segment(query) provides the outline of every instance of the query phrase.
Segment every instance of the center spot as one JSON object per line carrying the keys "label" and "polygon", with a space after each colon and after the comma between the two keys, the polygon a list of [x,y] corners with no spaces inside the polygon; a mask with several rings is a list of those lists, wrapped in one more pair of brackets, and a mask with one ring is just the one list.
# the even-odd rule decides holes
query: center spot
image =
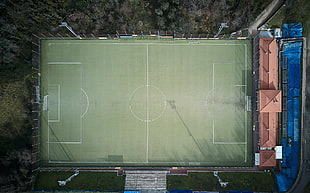
{"label": "center spot", "polygon": [[152,85],[142,85],[134,90],[132,93],[130,97],[129,106],[131,112],[138,120],[146,122],[154,121],[161,117],[164,112],[166,108],[166,100],[164,95],[162,91],[158,88]]}

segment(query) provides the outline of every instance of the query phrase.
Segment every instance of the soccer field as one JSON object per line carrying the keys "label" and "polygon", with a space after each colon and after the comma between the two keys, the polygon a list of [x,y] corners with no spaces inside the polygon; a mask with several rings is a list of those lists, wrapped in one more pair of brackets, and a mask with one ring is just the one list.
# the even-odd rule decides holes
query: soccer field
{"label": "soccer field", "polygon": [[251,107],[252,85],[252,40],[172,40],[41,40],[41,99],[42,103],[41,120],[41,163],[45,166],[252,166],[252,111]]}

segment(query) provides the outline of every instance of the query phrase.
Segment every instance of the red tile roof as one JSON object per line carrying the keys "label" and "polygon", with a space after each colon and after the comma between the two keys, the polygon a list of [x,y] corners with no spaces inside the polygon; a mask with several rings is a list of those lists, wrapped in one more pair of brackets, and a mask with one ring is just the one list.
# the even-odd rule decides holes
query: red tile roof
{"label": "red tile roof", "polygon": [[275,147],[276,145],[276,140],[278,125],[278,113],[270,113],[262,112],[264,113],[260,113],[260,146],[263,147]]}
{"label": "red tile roof", "polygon": [[277,90],[278,88],[278,52],[277,43],[275,38],[260,38],[260,88],[263,89],[273,89]]}
{"label": "red tile roof", "polygon": [[282,102],[282,91],[280,90],[260,90],[259,95],[259,101],[260,107],[259,111],[262,112],[281,112]]}
{"label": "red tile roof", "polygon": [[276,165],[276,152],[273,150],[262,150],[264,151],[260,151],[260,167],[275,167]]}

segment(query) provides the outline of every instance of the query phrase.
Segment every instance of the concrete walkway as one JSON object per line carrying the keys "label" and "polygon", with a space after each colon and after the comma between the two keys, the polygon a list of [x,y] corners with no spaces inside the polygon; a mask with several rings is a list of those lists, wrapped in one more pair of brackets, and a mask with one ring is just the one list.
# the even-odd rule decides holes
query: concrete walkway
{"label": "concrete walkway", "polygon": [[273,0],[269,5],[256,19],[248,28],[249,36],[255,36],[258,32],[258,30],[256,30],[260,27],[274,15],[281,7],[286,1],[287,0]]}

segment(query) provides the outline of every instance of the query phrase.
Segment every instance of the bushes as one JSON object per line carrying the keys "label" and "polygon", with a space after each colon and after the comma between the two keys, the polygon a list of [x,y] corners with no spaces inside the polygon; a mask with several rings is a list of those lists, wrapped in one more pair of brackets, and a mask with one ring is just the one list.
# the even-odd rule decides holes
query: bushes
{"label": "bushes", "polygon": [[82,191],[119,191],[124,189],[125,181],[125,176],[117,176],[116,173],[106,172],[80,172],[80,174],[72,179],[66,186],[60,187],[57,181],[66,179],[71,176],[75,172],[40,172],[37,177],[34,189],[38,191],[42,190],[49,191],[56,191],[54,190],[63,191],[73,191],[77,190]]}
{"label": "bushes", "polygon": [[190,189],[196,191],[207,191],[224,190],[222,191],[233,190],[244,191],[244,190],[260,192],[269,192],[276,189],[275,179],[271,173],[245,172],[219,172],[220,178],[225,182],[229,182],[226,188],[222,188],[219,183],[216,177],[214,177],[212,172],[208,172],[198,173],[193,172],[186,176],[181,176],[175,175],[167,176],[167,190],[180,189]]}

